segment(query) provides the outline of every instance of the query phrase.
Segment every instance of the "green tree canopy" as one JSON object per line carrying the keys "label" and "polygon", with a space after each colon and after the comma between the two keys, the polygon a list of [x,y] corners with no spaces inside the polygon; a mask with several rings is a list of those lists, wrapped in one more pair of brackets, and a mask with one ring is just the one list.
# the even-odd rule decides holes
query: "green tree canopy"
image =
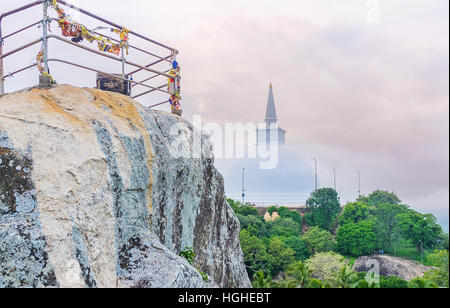
{"label": "green tree canopy", "polygon": [[259,216],[259,214],[256,208],[247,204],[243,204],[239,202],[232,199],[227,199],[227,201],[235,213],[235,214],[239,214],[245,216],[252,215],[256,216]]}
{"label": "green tree canopy", "polygon": [[251,235],[256,236],[259,238],[263,237],[267,235],[266,224],[263,217],[259,216],[250,215],[246,216],[241,214],[236,214],[241,226],[241,229],[246,229]]}
{"label": "green tree canopy", "polygon": [[406,212],[409,206],[399,204],[389,203],[379,203],[374,212],[375,217],[376,221],[376,231],[378,244],[378,248],[391,249],[393,240],[397,229],[397,222],[396,218],[398,215]]}
{"label": "green tree canopy", "polygon": [[272,277],[269,275],[266,276],[264,272],[263,271],[259,271],[255,273],[253,282],[252,283],[253,287],[257,289],[264,289],[271,288],[272,286]]}
{"label": "green tree canopy", "polygon": [[285,245],[293,250],[295,259],[299,261],[304,261],[310,257],[310,252],[306,243],[304,239],[298,236],[291,236],[293,237],[284,238],[283,241]]}
{"label": "green tree canopy", "polygon": [[339,272],[337,276],[336,285],[336,287],[341,288],[347,289],[350,288],[356,288],[358,285],[360,279],[359,278],[357,273],[350,267],[346,265],[344,265]]}
{"label": "green tree canopy", "polygon": [[306,204],[310,212],[308,215],[308,223],[312,226],[317,226],[325,230],[331,230],[337,216],[341,211],[340,203],[339,199],[338,194],[335,189],[329,188],[322,188],[324,189],[319,189],[313,192],[310,197],[307,201]]}
{"label": "green tree canopy", "polygon": [[272,275],[275,276],[279,273],[286,270],[289,265],[295,261],[294,255],[294,251],[288,247],[282,242],[280,238],[276,237],[270,239],[269,244],[267,248],[267,251],[270,256],[269,261],[269,270]]}
{"label": "green tree canopy", "polygon": [[436,252],[432,254],[427,257],[428,261],[437,268],[430,271],[425,274],[424,278],[430,280],[439,287],[445,288],[449,288],[449,250],[441,250]]}
{"label": "green tree canopy", "polygon": [[289,265],[289,266],[286,272],[286,277],[288,281],[295,281],[297,287],[301,287],[302,288],[308,283],[309,277],[310,276],[305,264],[301,261],[297,261]]}
{"label": "green tree canopy", "polygon": [[344,225],[339,228],[337,239],[337,248],[340,253],[346,255],[360,256],[362,255],[371,253],[376,247],[376,236],[374,230],[375,224],[372,220],[364,220],[357,223],[349,223]]}
{"label": "green tree canopy", "polygon": [[279,207],[273,206],[268,209],[269,214],[271,215],[275,212],[277,212],[281,218],[289,218],[291,219],[301,226],[303,221],[302,217],[300,213],[294,210],[292,210],[286,207]]}
{"label": "green tree canopy", "polygon": [[320,280],[324,283],[334,287],[338,287],[339,279],[340,272],[345,265],[344,257],[332,252],[327,253],[319,253],[314,256],[308,260],[305,263],[308,270],[311,274],[312,278]]}
{"label": "green tree canopy", "polygon": [[393,276],[389,277],[380,276],[380,287],[384,289],[397,289],[408,288],[408,282],[398,277]]}
{"label": "green tree canopy", "polygon": [[364,220],[368,219],[371,214],[370,208],[367,204],[360,202],[353,202],[355,203],[350,203],[346,205],[344,210],[339,220],[340,225],[344,225],[348,223],[357,223]]}
{"label": "green tree canopy", "polygon": [[397,216],[398,224],[404,238],[410,240],[421,253],[423,254],[425,248],[433,248],[437,243],[442,232],[441,227],[437,223],[435,216],[431,214],[423,214],[410,210],[405,213],[401,214]]}
{"label": "green tree canopy", "polygon": [[395,193],[386,191],[377,190],[372,193],[367,197],[359,197],[358,201],[366,203],[370,206],[374,206],[376,207],[381,204],[386,203],[395,204],[399,204],[402,202],[401,201]]}
{"label": "green tree canopy", "polygon": [[251,278],[256,272],[263,270],[267,270],[271,259],[267,252],[266,246],[264,244],[260,239],[255,236],[251,236],[247,230],[242,230],[240,234],[240,241],[244,256],[244,261],[246,265],[248,272]]}
{"label": "green tree canopy", "polygon": [[301,234],[301,226],[290,218],[279,218],[274,221],[267,223],[269,236],[272,237],[276,236],[285,237],[300,236]]}
{"label": "green tree canopy", "polygon": [[318,227],[312,227],[309,231],[304,234],[303,239],[308,247],[312,255],[319,253],[328,252],[333,250],[336,246],[336,242],[334,238],[330,232],[323,230]]}

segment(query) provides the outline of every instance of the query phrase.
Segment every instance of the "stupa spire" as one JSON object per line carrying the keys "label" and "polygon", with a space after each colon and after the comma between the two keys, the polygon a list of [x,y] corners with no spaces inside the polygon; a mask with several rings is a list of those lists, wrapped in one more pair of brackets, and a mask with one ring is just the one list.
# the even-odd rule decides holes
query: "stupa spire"
{"label": "stupa spire", "polygon": [[273,91],[273,87],[272,83],[270,83],[269,90],[268,104],[267,105],[265,122],[268,123],[277,123],[278,121],[277,115],[274,98]]}

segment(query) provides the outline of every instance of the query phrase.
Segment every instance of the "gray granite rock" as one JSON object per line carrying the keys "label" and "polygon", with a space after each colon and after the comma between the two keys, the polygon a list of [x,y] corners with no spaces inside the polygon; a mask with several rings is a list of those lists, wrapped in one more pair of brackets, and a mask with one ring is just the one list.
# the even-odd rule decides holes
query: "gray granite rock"
{"label": "gray granite rock", "polygon": [[370,257],[365,256],[361,257],[356,260],[354,265],[354,269],[359,272],[370,272],[368,271],[376,272],[378,269],[380,275],[388,277],[393,276],[398,277],[405,280],[410,281],[418,277],[423,277],[425,273],[434,268],[432,267],[425,266],[417,262],[403,259],[395,257],[384,255],[379,255]]}
{"label": "gray granite rock", "polygon": [[[122,95],[90,89],[82,89],[69,86],[57,86],[50,89],[33,89],[0,97],[0,287],[146,287],[155,288],[172,287],[195,288],[208,286],[223,287],[250,287],[239,242],[239,224],[225,198],[223,179],[215,169],[209,139],[181,118],[166,113],[151,111]],[[178,254],[187,247],[193,247],[197,256],[193,267]],[[208,284],[204,282],[197,268],[210,277]]]}

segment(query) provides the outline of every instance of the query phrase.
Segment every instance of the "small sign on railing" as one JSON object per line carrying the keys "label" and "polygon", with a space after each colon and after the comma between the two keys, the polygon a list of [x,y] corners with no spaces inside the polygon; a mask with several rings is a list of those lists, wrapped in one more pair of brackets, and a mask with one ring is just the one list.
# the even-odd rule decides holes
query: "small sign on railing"
{"label": "small sign on railing", "polygon": [[117,75],[118,78],[115,78],[109,75],[106,75],[102,73],[97,73],[97,89],[113,92],[118,93],[129,96],[131,96],[131,83],[129,80],[129,76],[124,76],[125,80],[122,77],[122,75]]}

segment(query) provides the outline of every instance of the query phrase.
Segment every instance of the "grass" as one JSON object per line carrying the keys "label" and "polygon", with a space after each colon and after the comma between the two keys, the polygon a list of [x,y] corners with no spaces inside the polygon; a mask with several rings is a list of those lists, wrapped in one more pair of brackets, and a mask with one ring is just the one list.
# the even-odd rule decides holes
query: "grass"
{"label": "grass", "polygon": [[422,263],[422,258],[421,253],[416,249],[418,248],[412,247],[409,243],[402,241],[399,242],[394,244],[395,250],[394,248],[390,251],[386,251],[386,254],[393,256],[402,258],[404,259],[416,261],[425,265],[429,265],[427,260],[427,256],[433,252],[431,251],[426,250],[424,254],[424,259]]}

